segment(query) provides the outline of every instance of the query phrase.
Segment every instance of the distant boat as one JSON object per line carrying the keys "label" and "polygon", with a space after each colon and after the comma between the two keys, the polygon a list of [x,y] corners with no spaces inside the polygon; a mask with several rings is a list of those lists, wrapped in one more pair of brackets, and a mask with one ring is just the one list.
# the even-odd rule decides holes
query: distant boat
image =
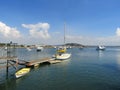
{"label": "distant boat", "polygon": [[100,45],[95,49],[98,50],[105,50],[105,46],[100,46]]}
{"label": "distant boat", "polygon": [[28,47],[26,49],[29,51],[33,50],[32,49]]}
{"label": "distant boat", "polygon": [[30,46],[25,45],[24,47],[29,51],[33,50],[29,47]]}
{"label": "distant boat", "polygon": [[23,68],[19,70],[15,73],[16,78],[19,78],[25,75],[30,72],[30,68]]}
{"label": "distant boat", "polygon": [[85,47],[81,46],[80,45],[79,49],[83,49]]}
{"label": "distant boat", "polygon": [[66,51],[66,47],[58,47],[57,52],[60,53],[65,53]]}
{"label": "distant boat", "polygon": [[36,50],[37,48],[37,51],[42,51],[43,49],[43,47],[41,46],[37,46]]}
{"label": "distant boat", "polygon": [[70,46],[65,47],[68,49],[69,49],[73,48]]}
{"label": "distant boat", "polygon": [[4,50],[7,50],[8,49],[7,45],[5,48],[4,46]]}

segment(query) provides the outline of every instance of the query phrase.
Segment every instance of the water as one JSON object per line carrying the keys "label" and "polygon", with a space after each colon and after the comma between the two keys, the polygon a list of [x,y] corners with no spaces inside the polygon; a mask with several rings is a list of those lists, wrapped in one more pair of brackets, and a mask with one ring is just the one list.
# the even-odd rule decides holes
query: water
{"label": "water", "polygon": [[[0,79],[0,90],[120,90],[120,48],[118,47],[113,48],[111,47],[106,47],[108,48],[104,51],[96,51],[95,48],[88,48],[80,49],[76,48],[70,49],[67,51],[72,53],[72,55],[71,59],[63,61],[63,62],[55,64],[42,66],[38,68],[34,69],[32,69],[30,73],[25,76],[21,78],[17,79],[14,78],[14,71],[15,70],[11,69],[10,74],[8,79],[4,78],[6,77],[5,73],[3,69],[1,70]],[[30,52],[25,49],[18,49],[17,51],[17,55],[20,59],[31,60],[46,57],[50,57],[55,53],[55,49],[44,49],[44,51],[40,52],[35,52],[37,51],[33,50]]]}

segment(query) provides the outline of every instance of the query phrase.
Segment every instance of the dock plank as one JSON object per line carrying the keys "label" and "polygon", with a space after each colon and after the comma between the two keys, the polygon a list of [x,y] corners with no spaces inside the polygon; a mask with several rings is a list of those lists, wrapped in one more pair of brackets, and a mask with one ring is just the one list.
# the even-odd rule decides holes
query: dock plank
{"label": "dock plank", "polygon": [[12,57],[0,57],[0,60],[4,59],[6,60],[10,60],[13,59],[11,60],[16,59],[18,58],[14,56]]}
{"label": "dock plank", "polygon": [[42,63],[51,61],[52,60],[54,59],[50,58],[40,58],[42,59],[33,60],[27,63],[26,66],[34,66],[34,65]]}

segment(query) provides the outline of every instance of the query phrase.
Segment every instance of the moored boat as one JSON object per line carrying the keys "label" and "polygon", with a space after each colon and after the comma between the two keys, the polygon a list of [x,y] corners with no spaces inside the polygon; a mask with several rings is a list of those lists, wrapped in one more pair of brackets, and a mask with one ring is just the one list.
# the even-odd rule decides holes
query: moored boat
{"label": "moored boat", "polygon": [[59,47],[57,50],[58,53],[62,53],[66,52],[66,47]]}
{"label": "moored boat", "polygon": [[55,55],[55,59],[58,60],[63,60],[68,59],[72,56],[71,55],[70,53],[59,53]]}
{"label": "moored boat", "polygon": [[19,70],[15,73],[16,78],[22,77],[23,76],[30,72],[30,68],[23,68]]}
{"label": "moored boat", "polygon": [[105,50],[105,46],[100,46],[100,45],[95,49],[98,50]]}
{"label": "moored boat", "polygon": [[67,53],[67,49],[65,45],[65,38],[66,40],[65,33],[65,25],[64,27],[64,46],[58,48],[57,52],[54,56],[55,59],[58,60],[63,60],[67,59],[71,57],[71,53]]}
{"label": "moored boat", "polygon": [[42,51],[43,49],[43,47],[41,46],[37,46],[37,51]]}

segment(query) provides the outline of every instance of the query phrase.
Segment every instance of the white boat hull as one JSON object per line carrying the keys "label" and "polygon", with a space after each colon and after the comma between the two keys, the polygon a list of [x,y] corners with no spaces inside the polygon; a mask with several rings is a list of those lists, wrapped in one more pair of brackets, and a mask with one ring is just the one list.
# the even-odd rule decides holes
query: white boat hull
{"label": "white boat hull", "polygon": [[63,60],[67,59],[71,57],[71,54],[69,53],[61,53],[63,54],[59,54],[55,55],[55,59],[59,60]]}
{"label": "white boat hull", "polygon": [[98,46],[96,50],[105,50],[105,47],[103,46]]}
{"label": "white boat hull", "polygon": [[37,51],[42,51],[43,49],[43,47],[37,47]]}

